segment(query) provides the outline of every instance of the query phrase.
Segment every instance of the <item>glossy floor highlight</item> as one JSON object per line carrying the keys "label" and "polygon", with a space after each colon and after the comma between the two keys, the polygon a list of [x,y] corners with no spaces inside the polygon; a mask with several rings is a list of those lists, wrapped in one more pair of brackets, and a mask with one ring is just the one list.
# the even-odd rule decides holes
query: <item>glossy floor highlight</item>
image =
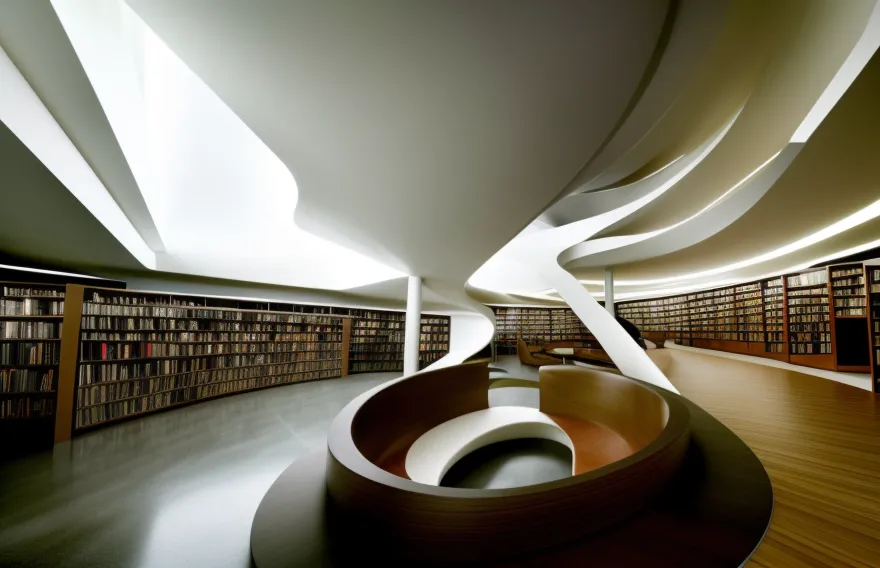
{"label": "glossy floor highlight", "polygon": [[334,380],[299,384],[228,397],[131,421],[83,435],[50,451],[0,465],[0,566],[111,567],[166,568],[176,566],[235,568],[250,566],[249,535],[255,509],[273,481],[295,459],[325,445],[330,422],[349,400],[372,387],[400,375],[393,373],[375,373]]}

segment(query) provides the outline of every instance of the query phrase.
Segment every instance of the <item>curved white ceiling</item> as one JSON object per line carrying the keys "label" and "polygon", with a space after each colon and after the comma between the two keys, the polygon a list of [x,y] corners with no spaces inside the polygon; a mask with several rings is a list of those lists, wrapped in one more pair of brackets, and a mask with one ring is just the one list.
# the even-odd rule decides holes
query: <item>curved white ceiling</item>
{"label": "curved white ceiling", "polygon": [[[791,193],[779,200],[792,169],[807,165],[840,178],[820,156],[839,158],[844,141],[807,143],[807,149],[822,144],[822,152],[807,158],[801,151],[803,144],[786,142],[808,136],[835,104],[828,101],[844,92],[878,46],[880,21],[874,1],[843,5],[807,4],[800,27],[793,27],[760,76],[738,119],[723,140],[693,169],[654,199],[646,200],[646,187],[661,187],[665,182],[664,170],[626,187],[603,192],[611,194],[604,203],[581,194],[559,201],[544,218],[565,222],[573,218],[566,201],[573,201],[572,209],[593,207],[597,214],[590,219],[598,224],[613,211],[627,211],[612,194],[633,198],[630,205],[643,201],[633,215],[632,210],[591,239],[574,245],[559,256],[560,262],[588,285],[599,286],[605,267],[614,266],[617,298],[658,292],[658,286],[673,286],[677,289],[705,286],[707,278],[724,273],[734,279],[741,270],[758,265],[765,271],[780,270],[793,264],[791,254],[828,240],[830,234],[856,226],[855,219],[871,219],[871,206],[836,224],[832,211],[846,212],[845,203],[866,203],[861,197],[871,186],[847,189],[848,196],[837,199],[837,207],[820,207]],[[555,240],[536,231],[511,243],[475,274],[470,283],[477,288],[547,300],[557,297],[526,269],[534,260],[529,254],[555,254],[556,249],[538,252],[535,243]],[[877,130],[870,119],[856,129],[849,123],[846,134],[871,152],[874,145],[865,146],[865,134]],[[867,69],[854,89],[877,98],[878,92]],[[732,231],[748,232],[749,245],[721,241]],[[788,240],[773,248],[758,243],[768,235],[787,234]],[[590,221],[574,221],[542,232],[561,234]],[[755,223],[750,212],[772,210],[777,219]],[[513,253],[519,266],[498,267],[507,252]],[[814,228],[799,240],[794,224]],[[778,221],[785,213],[799,216],[793,224]],[[813,179],[799,189],[802,196],[806,187],[822,192]],[[642,278],[648,266],[664,277]],[[759,252],[744,261],[742,257],[746,250]],[[841,119],[831,116],[828,131]],[[701,272],[695,268],[708,265],[714,269]],[[819,220],[825,220],[829,228],[823,231]],[[602,206],[618,206],[607,213]],[[841,105],[859,106],[844,99]],[[863,108],[852,112],[877,112]],[[854,169],[864,174],[865,165]]]}
{"label": "curved white ceiling", "polygon": [[374,257],[406,273],[463,284],[467,277],[556,197],[612,132],[648,67],[667,15],[667,3],[649,0],[560,3],[552,10],[540,2],[507,2],[502,10],[492,1],[412,2],[404,0],[334,3],[240,2],[236,0],[132,1],[128,3],[283,161],[296,178],[301,196],[296,218],[304,228]]}
{"label": "curved white ceiling", "polygon": [[[163,271],[302,287],[356,290],[383,299],[402,297],[400,276],[421,275],[438,300],[477,310],[463,283],[499,293],[534,294],[547,288],[529,255],[557,258],[590,288],[605,266],[614,266],[622,294],[647,293],[660,286],[688,286],[788,267],[797,259],[861,245],[871,221],[772,258],[765,256],[869,206],[878,175],[866,155],[873,155],[879,62],[866,65],[880,42],[880,13],[874,0],[775,2],[762,1],[638,0],[568,3],[507,2],[502,10],[491,0],[414,3],[407,0],[327,3],[221,0],[51,0],[58,16],[43,8],[0,9],[22,25],[0,24],[0,45],[13,49],[4,73],[18,84],[18,100],[0,118],[143,266]],[[40,46],[23,29],[38,29],[50,39]],[[9,115],[17,105],[29,109],[30,122]],[[74,163],[81,169],[76,177],[63,169]],[[77,96],[64,101],[62,85]],[[783,226],[777,219],[796,209]]]}

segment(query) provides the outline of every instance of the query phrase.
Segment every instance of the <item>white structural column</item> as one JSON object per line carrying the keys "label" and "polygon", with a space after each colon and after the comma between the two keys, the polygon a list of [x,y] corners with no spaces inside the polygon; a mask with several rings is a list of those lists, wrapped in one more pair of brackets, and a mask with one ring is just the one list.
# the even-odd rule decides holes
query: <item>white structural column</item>
{"label": "white structural column", "polygon": [[421,278],[417,276],[408,276],[408,283],[407,306],[405,324],[404,367],[404,376],[417,373],[419,365],[419,351],[421,324],[422,282]]}
{"label": "white structural column", "polygon": [[604,288],[604,302],[606,310],[613,316],[615,316],[614,299],[613,271],[611,267],[606,267],[605,271]]}

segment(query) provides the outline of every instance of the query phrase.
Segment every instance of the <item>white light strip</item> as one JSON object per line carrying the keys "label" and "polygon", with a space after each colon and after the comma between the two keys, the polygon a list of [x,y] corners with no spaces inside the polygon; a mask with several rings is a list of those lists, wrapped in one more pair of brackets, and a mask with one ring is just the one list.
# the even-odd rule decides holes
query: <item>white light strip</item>
{"label": "white light strip", "polygon": [[866,65],[880,45],[880,2],[876,2],[862,35],[845,61],[791,138],[791,142],[806,142],[818,126],[830,112]]}
{"label": "white light strip", "polygon": [[0,264],[0,269],[7,269],[21,271],[55,275],[76,277],[79,278],[86,278],[90,279],[103,280],[103,278],[73,273],[25,267],[6,265]]}
{"label": "white light strip", "polygon": [[[880,239],[879,239],[803,262],[786,268],[761,275],[745,278],[719,280],[697,284],[677,287],[665,288],[620,294],[615,294],[615,298],[628,299],[639,299],[652,297],[674,295],[680,293],[701,291],[776,277],[804,270],[813,266],[821,265],[829,261],[850,256],[868,250],[880,247]],[[555,290],[546,290],[537,294],[555,293]],[[600,293],[592,293],[597,297],[605,297]],[[533,297],[543,297],[545,296],[533,295]]]}
{"label": "white light strip", "polygon": [[[616,282],[615,286],[645,286],[668,283],[701,278],[741,269],[787,255],[832,237],[880,216],[880,199],[859,211],[808,236],[772,251],[746,260],[704,271],[686,274],[672,277],[646,280],[633,280]],[[599,285],[603,283],[600,281],[578,280],[583,284]]]}

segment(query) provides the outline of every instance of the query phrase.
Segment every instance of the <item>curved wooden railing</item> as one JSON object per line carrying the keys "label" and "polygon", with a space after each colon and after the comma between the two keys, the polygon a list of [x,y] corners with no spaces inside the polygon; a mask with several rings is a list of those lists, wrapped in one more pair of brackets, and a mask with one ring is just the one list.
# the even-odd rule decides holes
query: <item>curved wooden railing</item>
{"label": "curved wooden railing", "polygon": [[590,472],[547,483],[508,489],[473,490],[423,485],[407,479],[399,466],[411,444],[426,431],[452,418],[488,407],[488,368],[480,362],[421,373],[382,385],[353,400],[334,420],[328,438],[327,488],[352,530],[369,525],[378,550],[385,534],[401,554],[415,560],[450,561],[501,558],[562,543],[598,530],[647,506],[661,491],[680,464],[689,444],[689,411],[677,396],[656,387],[610,373],[573,368],[550,374],[546,386],[548,407],[560,415],[585,416],[620,430],[640,448],[630,456]]}

